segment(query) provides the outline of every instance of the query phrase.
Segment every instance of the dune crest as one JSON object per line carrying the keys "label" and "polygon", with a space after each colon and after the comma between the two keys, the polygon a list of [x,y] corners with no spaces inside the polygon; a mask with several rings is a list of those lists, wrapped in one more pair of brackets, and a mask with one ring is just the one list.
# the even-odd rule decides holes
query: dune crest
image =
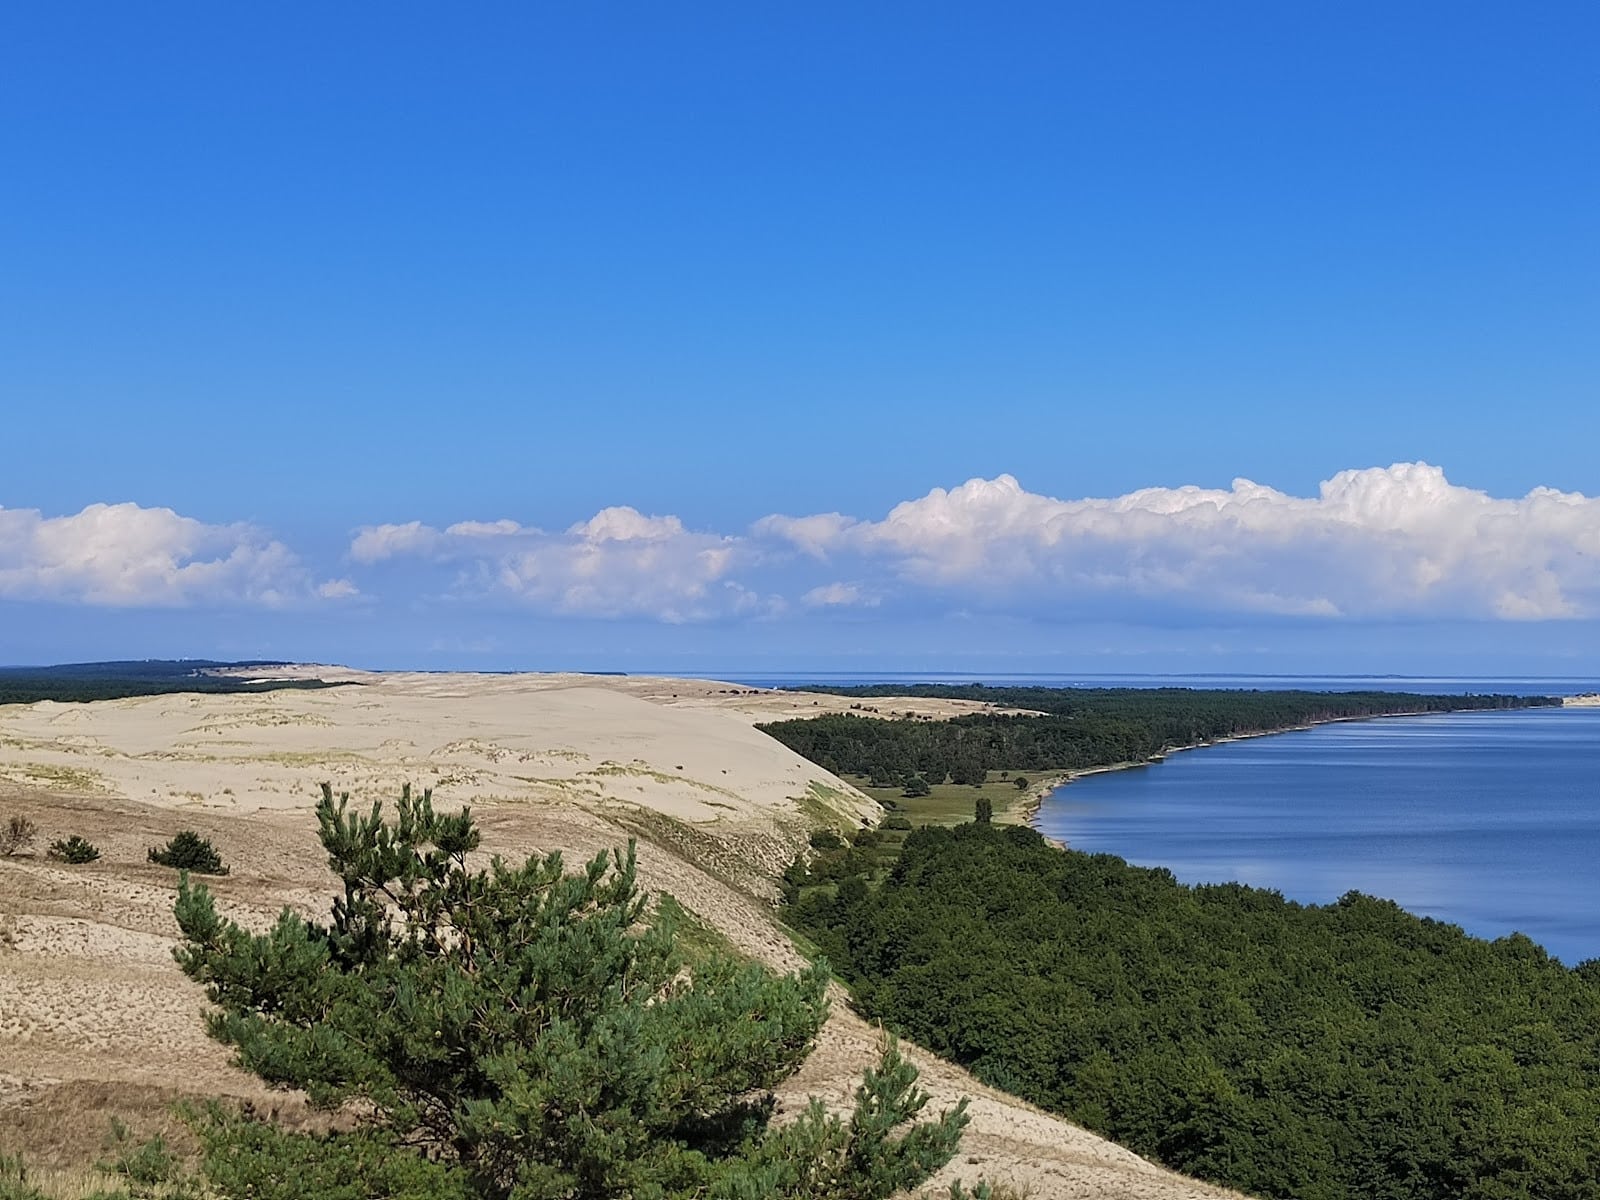
{"label": "dune crest", "polygon": [[662,704],[645,697],[654,682],[601,676],[369,674],[334,669],[316,672],[348,686],[232,695],[179,694],[82,704],[43,703],[0,710],[0,777],[18,786],[120,797],[158,806],[192,806],[243,811],[305,807],[326,779],[360,803],[394,796],[402,784],[439,789],[457,803],[525,803],[605,810],[617,805],[643,807],[673,820],[734,832],[875,818],[877,806],[862,794],[751,728],[749,721],[707,703]]}

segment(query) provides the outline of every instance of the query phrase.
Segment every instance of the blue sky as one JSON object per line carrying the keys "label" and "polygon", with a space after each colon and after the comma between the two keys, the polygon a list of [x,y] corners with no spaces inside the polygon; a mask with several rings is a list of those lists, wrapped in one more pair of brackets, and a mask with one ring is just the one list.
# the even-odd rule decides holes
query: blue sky
{"label": "blue sky", "polygon": [[13,5],[0,18],[0,425],[0,662],[175,654],[335,659],[379,666],[824,669],[1600,671],[1600,372],[1600,80],[1591,61],[1600,19],[1592,5],[1092,6],[626,6],[125,6]]}

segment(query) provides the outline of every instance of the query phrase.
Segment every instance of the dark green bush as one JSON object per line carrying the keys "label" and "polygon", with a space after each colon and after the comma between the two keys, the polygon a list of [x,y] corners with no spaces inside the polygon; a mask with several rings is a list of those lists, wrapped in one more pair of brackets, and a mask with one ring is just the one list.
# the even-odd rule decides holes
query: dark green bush
{"label": "dark green bush", "polygon": [[897,815],[887,818],[881,826],[885,830],[908,831],[912,829],[912,822],[907,816]]}
{"label": "dark green bush", "polygon": [[49,857],[73,865],[80,865],[96,861],[100,856],[100,849],[77,834],[66,839],[53,841],[48,850]]}
{"label": "dark green bush", "polygon": [[812,849],[819,851],[834,850],[844,848],[845,842],[837,831],[830,829],[815,830],[810,836],[809,843]]}
{"label": "dark green bush", "polygon": [[173,837],[163,849],[150,848],[146,856],[151,863],[207,875],[227,875],[229,871],[210,841],[191,830],[183,830]]}

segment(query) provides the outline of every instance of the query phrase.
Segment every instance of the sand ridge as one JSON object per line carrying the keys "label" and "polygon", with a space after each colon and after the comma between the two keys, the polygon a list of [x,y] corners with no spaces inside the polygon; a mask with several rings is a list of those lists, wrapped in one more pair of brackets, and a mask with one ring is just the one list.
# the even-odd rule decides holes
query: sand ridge
{"label": "sand ridge", "polygon": [[431,682],[441,694],[459,694],[465,689],[476,693],[494,679],[516,679],[516,687],[599,687],[671,707],[722,712],[752,724],[841,713],[885,719],[905,717],[934,721],[963,715],[1043,715],[1029,710],[982,701],[919,696],[864,698],[759,686],[709,679],[623,674],[537,673],[503,676],[451,673],[373,673],[335,665],[292,664],[270,668],[221,668],[213,673],[257,680],[314,679],[330,682],[381,682],[392,687],[429,689]]}
{"label": "sand ridge", "polygon": [[462,801],[574,803],[584,807],[642,803],[675,819],[694,823],[767,824],[774,812],[798,813],[805,798],[823,796],[851,821],[876,816],[876,805],[856,790],[771,742],[735,706],[702,703],[698,694],[679,706],[654,700],[659,683],[598,676],[373,675],[329,670],[348,687],[225,695],[178,694],[81,704],[40,703],[0,708],[0,778],[19,787],[123,797],[157,805],[219,807],[240,810],[301,807],[324,779],[362,801],[394,795],[401,783],[446,790]]}

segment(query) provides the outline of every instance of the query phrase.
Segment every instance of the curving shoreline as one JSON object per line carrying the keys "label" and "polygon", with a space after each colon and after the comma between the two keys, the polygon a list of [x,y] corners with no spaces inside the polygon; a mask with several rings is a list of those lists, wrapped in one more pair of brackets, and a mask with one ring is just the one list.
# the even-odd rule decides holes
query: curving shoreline
{"label": "curving shoreline", "polygon": [[[1258,738],[1305,731],[1331,724],[1426,716],[1446,716],[1465,711],[1493,711],[1494,710],[1416,710],[1355,716],[1326,718],[1276,729],[1247,732],[1171,747],[1144,760],[1132,760],[1054,773],[1030,789],[1028,794],[1008,815],[1015,812],[1015,819],[1007,822],[1025,825],[1038,831],[1035,823],[1044,801],[1053,791],[1083,777],[1132,769],[1159,764],[1172,754]],[[1560,707],[1600,707],[1600,692],[1561,697]],[[1066,849],[1067,843],[1061,839],[1046,837],[1051,843]],[[1504,711],[1524,711],[1519,708]]]}

